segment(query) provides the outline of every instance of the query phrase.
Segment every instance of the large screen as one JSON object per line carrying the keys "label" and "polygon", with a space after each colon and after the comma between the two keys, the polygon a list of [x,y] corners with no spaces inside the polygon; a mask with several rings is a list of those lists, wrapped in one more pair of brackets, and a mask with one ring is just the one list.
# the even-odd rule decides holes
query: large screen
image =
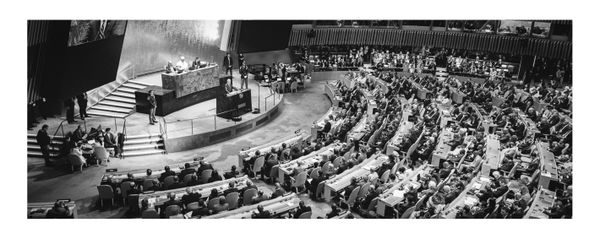
{"label": "large screen", "polygon": [[99,40],[111,38],[118,36],[122,36],[125,32],[127,22],[124,20],[72,20],[70,26],[68,46],[75,46],[96,41]]}
{"label": "large screen", "polygon": [[129,20],[127,26],[127,32],[125,36],[121,58],[120,65],[130,64],[134,65],[136,74],[140,74],[147,73],[163,69],[168,61],[177,62],[180,56],[184,56],[188,63],[198,57],[201,61],[221,63],[224,55],[222,48],[222,38],[227,38],[227,24],[231,21],[219,20]]}
{"label": "large screen", "polygon": [[499,27],[498,32],[499,34],[514,35],[523,36],[527,36],[531,33],[532,22],[530,21],[507,20],[506,20],[502,20]]}

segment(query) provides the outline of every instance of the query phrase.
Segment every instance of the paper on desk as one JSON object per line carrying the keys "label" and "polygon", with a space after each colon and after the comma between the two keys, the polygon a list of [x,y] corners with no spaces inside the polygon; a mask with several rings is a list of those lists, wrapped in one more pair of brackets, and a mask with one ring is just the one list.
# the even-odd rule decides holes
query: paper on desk
{"label": "paper on desk", "polygon": [[403,199],[405,191],[404,193],[404,191],[396,190],[394,191],[393,191],[392,195],[396,197],[399,197],[401,201]]}
{"label": "paper on desk", "polygon": [[479,183],[474,183],[473,186],[473,188],[478,189],[482,188],[481,187],[481,184]]}

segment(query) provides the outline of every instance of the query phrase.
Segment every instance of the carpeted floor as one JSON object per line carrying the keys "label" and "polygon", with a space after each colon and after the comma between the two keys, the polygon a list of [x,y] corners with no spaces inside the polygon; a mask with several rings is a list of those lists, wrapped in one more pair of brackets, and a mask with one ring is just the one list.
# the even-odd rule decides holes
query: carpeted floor
{"label": "carpeted floor", "polygon": [[[127,217],[125,208],[118,205],[113,207],[105,205],[105,209],[101,209],[97,200],[97,187],[106,168],[117,168],[121,171],[150,168],[154,169],[161,168],[165,165],[186,161],[198,156],[204,156],[207,161],[212,163],[215,168],[221,172],[229,169],[233,164],[237,164],[237,154],[241,148],[254,145],[261,145],[285,136],[289,136],[299,129],[310,130],[312,123],[326,113],[331,104],[323,92],[324,80],[314,82],[306,82],[306,89],[300,89],[298,93],[289,93],[285,95],[284,106],[276,118],[261,128],[240,137],[207,147],[193,150],[162,155],[131,157],[122,160],[113,158],[107,167],[98,167],[92,166],[86,169],[81,173],[70,173],[65,169],[43,167],[43,159],[28,158],[27,166],[28,188],[28,202],[52,202],[58,199],[69,198],[77,202],[79,218],[120,218]],[[301,199],[312,205],[314,217],[323,216],[330,210],[329,205],[312,201],[305,195],[300,195]],[[273,191],[273,186],[257,181],[259,188],[269,194]]]}

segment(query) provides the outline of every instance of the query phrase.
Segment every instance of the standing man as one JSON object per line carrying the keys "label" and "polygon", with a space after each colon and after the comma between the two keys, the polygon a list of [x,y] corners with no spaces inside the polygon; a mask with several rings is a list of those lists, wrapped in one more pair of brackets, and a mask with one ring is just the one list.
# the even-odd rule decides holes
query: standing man
{"label": "standing man", "polygon": [[157,105],[156,100],[152,89],[149,91],[149,95],[147,98],[149,106],[149,120],[151,125],[153,125],[158,122],[155,117],[155,113]]}
{"label": "standing man", "polygon": [[245,86],[245,88],[248,89],[248,68],[246,65],[245,61],[244,60],[241,64],[239,71],[241,79],[241,84],[240,89],[244,89],[244,84]]}
{"label": "standing man", "polygon": [[238,64],[241,68],[243,62],[245,62],[245,59],[243,54],[241,53],[239,53],[238,58]]}
{"label": "standing man", "polygon": [[37,142],[40,146],[46,166],[51,166],[49,150],[51,140],[47,132],[48,128],[48,125],[44,124],[42,127],[38,132],[36,138]]}
{"label": "standing man", "polygon": [[86,110],[88,101],[87,93],[85,92],[81,93],[83,94],[77,96],[77,101],[79,108],[80,117],[83,121],[85,117],[89,117],[87,114]]}
{"label": "standing man", "polygon": [[69,124],[72,123],[76,122],[74,119],[74,111],[75,97],[71,97],[66,100],[65,105],[67,108],[66,116]]}
{"label": "standing man", "polygon": [[233,69],[232,63],[233,63],[232,59],[230,55],[230,53],[227,53],[224,59],[223,65],[226,75],[229,71],[229,75],[232,76],[232,67]]}

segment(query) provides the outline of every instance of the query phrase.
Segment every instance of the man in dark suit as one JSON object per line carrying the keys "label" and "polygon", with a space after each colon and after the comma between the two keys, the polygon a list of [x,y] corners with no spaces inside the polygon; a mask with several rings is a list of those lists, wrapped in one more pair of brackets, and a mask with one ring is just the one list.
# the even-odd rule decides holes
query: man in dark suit
{"label": "man in dark suit", "polygon": [[326,118],[324,127],[320,130],[318,132],[319,135],[322,136],[328,133],[331,129],[331,124],[328,118],[327,120]]}
{"label": "man in dark suit", "polygon": [[86,110],[87,110],[88,97],[86,92],[83,93],[77,96],[77,101],[79,108],[80,117],[82,120],[86,117],[89,117]]}
{"label": "man in dark suit", "polygon": [[213,169],[212,165],[209,164],[203,161],[200,161],[200,165],[197,172],[198,176],[200,176],[201,172],[207,169],[209,169],[213,170]]}
{"label": "man in dark suit", "polygon": [[159,178],[160,183],[161,182],[164,182],[164,179],[169,176],[173,176],[177,174],[176,173],[172,171],[171,171],[169,166],[165,166],[164,168],[165,172],[163,172]]}
{"label": "man in dark suit", "polygon": [[38,132],[36,138],[37,142],[40,146],[46,166],[51,166],[50,155],[49,153],[51,140],[47,132],[48,128],[48,125],[43,125],[41,129]]}
{"label": "man in dark suit", "polygon": [[235,183],[233,182],[229,182],[229,188],[224,191],[223,195],[228,195],[230,193],[234,192],[238,192],[238,190],[239,189],[235,188]]}
{"label": "man in dark suit", "polygon": [[76,122],[74,119],[74,106],[75,102],[74,101],[74,97],[70,97],[65,101],[65,105],[67,108],[66,114],[67,120],[69,124],[72,123]]}
{"label": "man in dark suit", "polygon": [[262,205],[258,205],[257,208],[258,212],[253,212],[252,216],[250,216],[254,219],[264,219],[271,218],[271,214],[268,210],[264,210],[263,206]]}
{"label": "man in dark suit", "polygon": [[196,172],[197,171],[193,168],[191,166],[189,163],[185,163],[184,167],[186,168],[180,172],[179,176],[180,180],[182,180],[183,182],[184,177],[188,174],[195,174]]}
{"label": "man in dark suit", "polygon": [[257,189],[257,186],[252,183],[251,181],[247,181],[246,183],[246,187],[245,187],[241,190],[240,194],[243,195],[246,190],[254,188],[255,189]]}
{"label": "man in dark suit", "polygon": [[224,56],[223,67],[225,70],[226,75],[228,72],[230,76],[231,74],[232,76],[233,61],[231,57],[230,53],[227,53],[225,57]]}
{"label": "man in dark suit", "polygon": [[181,203],[180,201],[176,199],[176,195],[173,193],[169,193],[168,196],[169,200],[162,205],[161,208],[161,214],[164,215],[166,208],[172,205],[177,205],[181,207]]}
{"label": "man in dark suit", "polygon": [[119,151],[118,153],[119,146],[118,148],[117,141],[115,135],[111,132],[109,131],[111,130],[110,128],[106,128],[105,130],[104,139],[104,144],[105,148],[112,148],[114,149],[116,154],[118,155]]}
{"label": "man in dark suit", "polygon": [[185,205],[195,202],[199,202],[201,195],[197,193],[192,191],[192,189],[188,187],[186,190],[186,194],[182,196],[181,202]]}
{"label": "man in dark suit", "polygon": [[294,215],[294,218],[299,218],[301,214],[305,213],[306,212],[311,212],[311,208],[310,206],[306,206],[304,201],[300,201],[299,203],[299,207],[296,211]]}
{"label": "man in dark suit", "polygon": [[237,167],[234,165],[232,165],[231,170],[230,172],[227,172],[224,174],[224,178],[227,179],[233,178],[238,177],[236,176],[240,173],[237,171]]}

